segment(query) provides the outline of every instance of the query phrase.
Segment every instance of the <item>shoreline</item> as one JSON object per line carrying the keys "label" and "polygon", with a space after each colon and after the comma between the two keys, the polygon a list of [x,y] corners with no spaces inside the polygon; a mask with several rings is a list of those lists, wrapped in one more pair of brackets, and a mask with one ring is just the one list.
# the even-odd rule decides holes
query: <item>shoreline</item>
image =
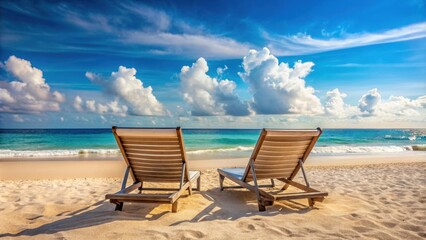
{"label": "shoreline", "polygon": [[[0,180],[20,180],[43,179],[62,179],[85,178],[122,178],[125,168],[125,164],[121,157],[114,158],[108,157],[80,158],[66,157],[51,157],[47,158],[12,158],[0,159]],[[321,155],[311,155],[306,162],[306,167],[341,166],[348,166],[378,164],[407,163],[426,162],[426,152],[401,152],[397,153],[363,154]],[[245,167],[249,158],[231,158],[229,159],[188,160],[189,169],[194,170],[204,170],[222,168]]]}

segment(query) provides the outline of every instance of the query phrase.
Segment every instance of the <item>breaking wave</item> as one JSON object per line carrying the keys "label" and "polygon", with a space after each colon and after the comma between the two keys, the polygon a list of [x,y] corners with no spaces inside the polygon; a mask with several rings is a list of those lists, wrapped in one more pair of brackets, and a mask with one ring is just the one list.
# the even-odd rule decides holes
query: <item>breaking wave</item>
{"label": "breaking wave", "polygon": [[[84,157],[87,156],[116,156],[120,155],[119,149],[76,149],[72,150],[31,150],[33,151],[25,150],[0,150],[0,158],[29,157],[59,157],[80,156]],[[315,154],[333,154],[356,153],[385,153],[411,151],[426,151],[426,145],[400,146],[359,146],[342,145],[338,146],[316,146],[311,152]],[[198,155],[206,154],[225,153],[251,152],[254,147],[250,146],[237,146],[237,147],[191,150],[187,150],[187,154]]]}
{"label": "breaking wave", "polygon": [[33,151],[25,150],[0,150],[0,158],[24,157],[56,157],[79,156],[114,156],[120,153],[118,149],[77,149],[73,150],[36,150],[38,151],[32,150]]}

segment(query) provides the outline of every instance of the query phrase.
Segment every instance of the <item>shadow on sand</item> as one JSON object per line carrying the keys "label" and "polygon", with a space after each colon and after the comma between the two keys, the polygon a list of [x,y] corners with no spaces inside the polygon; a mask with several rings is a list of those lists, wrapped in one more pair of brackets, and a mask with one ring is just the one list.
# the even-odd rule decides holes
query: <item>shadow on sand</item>
{"label": "shadow on sand", "polygon": [[[178,221],[169,225],[174,226],[187,222],[196,222],[220,220],[233,220],[245,217],[254,216],[272,216],[280,214],[302,214],[313,210],[307,205],[292,201],[284,201],[276,202],[273,206],[269,206],[265,212],[259,212],[257,206],[254,194],[248,191],[230,190],[226,190],[222,192],[217,187],[206,191],[194,192],[194,195],[200,194],[204,198],[202,206],[198,205],[195,210],[200,212],[191,219]],[[61,217],[65,216],[67,217],[53,222],[44,224],[38,227],[24,230],[15,234],[10,233],[0,234],[0,238],[5,237],[28,236],[35,236],[41,234],[54,234],[63,231],[89,227],[117,221],[154,221],[162,217],[167,214],[179,214],[179,211],[185,211],[181,209],[176,213],[165,211],[155,214],[151,211],[159,206],[159,204],[125,204],[124,208],[122,212],[114,211],[114,205],[104,200],[103,200],[86,207],[70,213],[62,213],[55,216]],[[182,195],[181,200],[190,197]],[[192,205],[188,203],[187,207]],[[244,209],[243,212],[238,210]]]}

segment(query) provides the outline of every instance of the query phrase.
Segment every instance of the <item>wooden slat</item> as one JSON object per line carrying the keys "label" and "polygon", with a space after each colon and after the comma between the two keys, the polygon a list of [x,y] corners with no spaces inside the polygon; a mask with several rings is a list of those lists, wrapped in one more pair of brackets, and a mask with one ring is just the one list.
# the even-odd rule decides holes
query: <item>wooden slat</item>
{"label": "wooden slat", "polygon": [[136,166],[145,167],[143,166],[150,167],[162,166],[167,167],[181,167],[182,163],[182,162],[167,161],[161,160],[165,162],[158,162],[158,160],[153,161],[147,160],[136,162],[131,162],[131,166]]}
{"label": "wooden slat", "polygon": [[279,145],[281,146],[268,146],[262,145],[262,148],[261,146],[260,150],[273,151],[287,151],[302,150],[306,150],[306,147],[307,149],[309,145],[291,146]]}
{"label": "wooden slat", "polygon": [[177,136],[175,137],[139,137],[137,136],[133,137],[127,136],[129,137],[120,137],[121,140],[125,142],[127,141],[131,141],[148,142],[160,142],[169,141],[176,142],[178,141],[178,137]]}
{"label": "wooden slat", "polygon": [[298,162],[296,161],[292,162],[286,162],[282,163],[280,162],[278,163],[262,162],[261,163],[255,162],[255,167],[256,169],[259,168],[293,168],[297,165]]}
{"label": "wooden slat", "polygon": [[167,202],[171,202],[170,198],[171,194],[123,194],[118,193],[114,194],[108,194],[106,195],[106,199],[112,199],[128,201],[135,201],[135,202],[139,201],[141,202],[150,201],[163,202],[161,201]]}
{"label": "wooden slat", "polygon": [[305,141],[310,140],[313,138],[308,136],[295,137],[271,136],[268,135],[265,137],[265,141],[277,142],[278,141],[282,142],[299,141]]}
{"label": "wooden slat", "polygon": [[140,145],[151,146],[155,146],[172,145],[170,146],[178,145],[178,141],[141,141],[133,140],[135,141],[129,140],[125,140],[127,141],[123,141],[123,145],[125,146],[130,145]]}
{"label": "wooden slat", "polygon": [[134,165],[131,167],[135,170],[148,171],[161,171],[165,172],[174,171],[179,171],[180,173],[182,166],[181,168],[181,163],[180,166],[166,166],[159,164],[157,166],[147,165]]}
{"label": "wooden slat", "polygon": [[291,147],[284,146],[280,147],[276,146],[272,147],[266,146],[262,146],[262,147],[260,150],[259,154],[262,155],[260,152],[265,152],[282,153],[286,153],[290,154],[293,152],[304,153],[308,147],[309,146],[289,146]]}
{"label": "wooden slat", "polygon": [[174,147],[172,148],[180,147],[174,142],[152,142],[144,144],[138,143],[139,144],[133,143],[127,143],[123,144],[124,147],[131,148],[147,148],[154,149],[158,148],[160,149],[168,147]]}
{"label": "wooden slat", "polygon": [[267,136],[281,136],[290,137],[297,136],[295,137],[303,136],[314,137],[319,135],[319,132],[316,130],[272,130],[266,129],[267,133]]}
{"label": "wooden slat", "polygon": [[180,178],[163,178],[153,177],[141,176],[137,178],[144,182],[159,182],[176,183],[180,183]]}
{"label": "wooden slat", "polygon": [[[264,179],[284,178],[282,177],[286,178],[289,177],[291,173],[270,173],[266,174],[256,173],[257,180]],[[252,180],[252,176],[251,174],[247,176],[247,179],[250,179],[250,181]]]}
{"label": "wooden slat", "polygon": [[160,160],[182,160],[181,156],[179,155],[156,155],[140,154],[130,153],[126,155],[129,159],[133,158],[134,159],[139,159]]}
{"label": "wooden slat", "polygon": [[295,155],[277,156],[268,156],[260,155],[255,159],[255,163],[257,161],[281,161],[290,160],[299,159],[304,155],[300,154],[299,155]]}
{"label": "wooden slat", "polygon": [[305,154],[306,149],[300,150],[301,149],[297,150],[277,151],[279,150],[274,151],[270,151],[264,150],[262,149],[259,153],[259,155],[268,156],[280,156],[284,157],[290,155],[295,155],[299,156],[299,155],[303,156],[304,152]]}
{"label": "wooden slat", "polygon": [[139,162],[131,161],[131,166],[134,167],[165,167],[176,168],[180,168],[182,167],[182,163],[180,160],[179,162],[175,161],[172,162],[163,160],[160,162],[157,160],[152,161],[148,160],[145,160],[141,161],[137,161]]}
{"label": "wooden slat", "polygon": [[292,173],[294,169],[295,168],[285,168],[281,169],[265,168],[255,168],[256,170],[256,175],[261,174],[261,175],[264,174],[280,174],[284,175],[288,173]]}
{"label": "wooden slat", "polygon": [[[134,172],[140,172],[155,173],[159,175],[168,175],[166,174],[173,175],[180,175],[181,173],[181,168],[174,167],[170,168],[164,167],[160,165],[159,165],[155,167],[144,168],[146,167],[134,167]],[[164,169],[168,169],[169,170],[164,170]]]}
{"label": "wooden slat", "polygon": [[266,146],[270,147],[277,146],[303,146],[307,147],[311,141],[310,140],[306,140],[304,141],[264,141],[263,145],[261,146]]}
{"label": "wooden slat", "polygon": [[181,171],[166,171],[168,172],[163,171],[147,170],[142,170],[138,169],[137,171],[135,168],[134,173],[137,175],[141,174],[139,175],[153,176],[164,177],[162,176],[175,177],[180,177],[181,175]]}
{"label": "wooden slat", "polygon": [[276,200],[280,200],[297,199],[307,198],[320,197],[324,197],[328,195],[328,193],[322,192],[304,192],[300,193],[284,193],[275,195]]}
{"label": "wooden slat", "polygon": [[258,157],[260,159],[269,159],[267,160],[281,159],[285,160],[286,159],[293,159],[295,158],[300,159],[303,157],[303,153],[291,153],[293,154],[281,153],[261,152]]}
{"label": "wooden slat", "polygon": [[125,148],[125,150],[128,155],[131,154],[151,155],[180,155],[180,151],[179,149],[169,150],[160,150],[154,149],[154,150],[143,148],[138,149],[132,148]]}
{"label": "wooden slat", "polygon": [[124,148],[128,150],[140,150],[145,149],[150,150],[167,151],[174,150],[172,151],[179,150],[180,150],[178,145],[163,145],[159,146],[149,145],[125,145]]}
{"label": "wooden slat", "polygon": [[160,175],[155,173],[151,173],[149,174],[145,172],[143,172],[137,171],[139,172],[135,172],[135,175],[141,178],[159,179],[172,179],[176,181],[180,181],[181,175],[181,173],[170,175]]}

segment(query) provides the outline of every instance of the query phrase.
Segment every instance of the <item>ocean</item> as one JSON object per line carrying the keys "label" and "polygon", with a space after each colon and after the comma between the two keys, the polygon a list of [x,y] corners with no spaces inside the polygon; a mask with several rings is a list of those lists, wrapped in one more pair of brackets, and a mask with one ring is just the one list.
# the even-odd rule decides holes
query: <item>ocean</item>
{"label": "ocean", "polygon": [[[113,157],[120,154],[111,129],[0,129],[0,158],[29,157],[80,157],[84,158],[99,157]],[[426,143],[426,129],[323,129],[323,133],[312,152],[315,155],[329,155],[346,154],[400,152],[418,150],[424,150]],[[261,130],[257,129],[183,129],[184,139],[188,159],[203,159],[249,157]]]}

